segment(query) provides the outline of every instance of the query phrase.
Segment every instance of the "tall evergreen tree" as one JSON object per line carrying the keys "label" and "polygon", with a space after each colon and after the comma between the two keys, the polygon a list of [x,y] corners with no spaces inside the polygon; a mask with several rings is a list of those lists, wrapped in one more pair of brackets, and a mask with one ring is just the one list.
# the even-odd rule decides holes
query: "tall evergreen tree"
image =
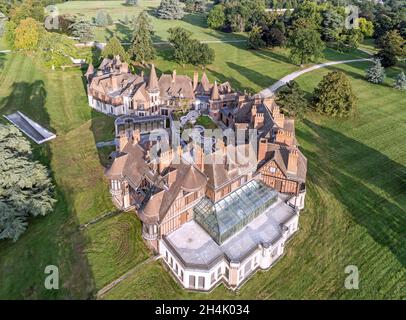
{"label": "tall evergreen tree", "polygon": [[0,124],[0,233],[0,239],[11,239],[15,242],[27,228],[29,216],[36,216],[45,215],[51,212],[55,201],[52,196],[53,187],[47,169],[41,164],[32,160],[32,153],[30,145],[26,138],[22,136],[21,132],[13,126]]}
{"label": "tall evergreen tree", "polygon": [[293,80],[286,84],[277,94],[277,102],[284,114],[288,115],[289,117],[293,117],[299,119],[303,118],[306,109],[308,105],[308,101],[305,97],[305,93],[296,82]]}
{"label": "tall evergreen tree", "polygon": [[406,77],[404,71],[400,72],[396,78],[394,85],[394,89],[395,88],[399,90],[403,90],[402,91],[406,90]]}
{"label": "tall evergreen tree", "polygon": [[96,14],[95,20],[95,24],[98,26],[107,26],[109,23],[108,17],[107,13],[103,10],[98,10]]}
{"label": "tall evergreen tree", "polygon": [[381,63],[379,59],[375,59],[374,62],[374,63],[371,67],[366,70],[366,77],[368,81],[377,84],[379,84],[383,82],[385,77],[385,70]]}
{"label": "tall evergreen tree", "polygon": [[337,116],[341,117],[350,115],[354,111],[356,104],[356,98],[352,89],[351,83],[347,76],[342,72],[333,71],[324,76],[322,80],[318,85],[314,92],[314,97],[315,107],[319,112],[333,116]]}
{"label": "tall evergreen tree", "polygon": [[118,55],[121,59],[123,61],[127,61],[128,59],[128,55],[118,39],[116,37],[112,37],[107,43],[105,47],[103,48],[102,52],[102,56],[106,58],[113,58]]}
{"label": "tall evergreen tree", "polygon": [[131,47],[129,51],[130,57],[133,60],[140,63],[145,64],[145,62],[152,60],[155,56],[155,49],[153,45],[152,38],[154,31],[149,19],[147,13],[143,11],[139,15],[134,21],[133,24],[134,29],[133,33],[133,37],[131,43]]}
{"label": "tall evergreen tree", "polygon": [[168,19],[172,20],[177,19],[182,19],[184,15],[184,13],[180,3],[178,0],[161,0],[160,6],[158,7],[157,12],[157,16],[162,19]]}
{"label": "tall evergreen tree", "polygon": [[80,41],[85,42],[90,41],[94,39],[94,29],[90,22],[81,17],[80,16],[73,24],[69,26],[69,30],[71,30],[72,35],[75,37],[79,38]]}

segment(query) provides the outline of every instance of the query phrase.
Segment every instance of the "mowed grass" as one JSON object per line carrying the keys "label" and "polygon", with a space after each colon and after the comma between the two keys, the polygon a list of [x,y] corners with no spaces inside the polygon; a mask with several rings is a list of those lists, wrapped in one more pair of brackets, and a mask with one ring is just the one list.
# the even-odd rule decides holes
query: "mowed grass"
{"label": "mowed grass", "polygon": [[[153,39],[154,42],[167,41],[168,37],[168,29],[175,27],[182,27],[192,32],[196,39],[213,41],[214,40],[242,40],[246,39],[246,35],[242,33],[225,33],[207,28],[206,18],[206,14],[193,14],[187,13],[182,20],[170,20],[160,19],[156,17],[155,12],[160,3],[160,0],[140,0],[138,6],[128,6],[124,5],[124,1],[70,1],[57,5],[61,14],[70,14],[81,15],[92,21],[96,15],[98,10],[103,10],[109,13],[113,19],[115,23],[114,25],[105,27],[96,27],[95,32],[96,40],[104,42],[108,40],[113,34],[121,40],[128,43],[132,37],[132,26],[131,22],[134,16],[138,16],[141,11],[146,11],[150,17],[151,23],[155,32]],[[130,23],[126,24],[124,23],[126,15]]]}
{"label": "mowed grass", "polygon": [[91,240],[86,247],[85,252],[92,270],[95,281],[96,289],[100,289],[121,275],[147,258],[151,254],[141,240],[141,223],[135,213],[123,213],[90,226],[86,231],[87,238]]}
{"label": "mowed grass", "polygon": [[[287,246],[285,255],[269,272],[259,272],[238,291],[234,293],[220,286],[211,293],[193,293],[185,291],[175,282],[162,265],[155,262],[134,274],[107,293],[104,299],[152,299],[156,298],[175,299],[406,299],[406,239],[405,235],[406,221],[406,192],[404,187],[406,182],[406,110],[406,94],[390,87],[398,70],[390,68],[385,85],[374,85],[364,80],[364,70],[369,64],[365,62],[314,71],[296,79],[309,94],[325,74],[333,69],[345,71],[349,75],[355,92],[359,100],[356,117],[347,120],[331,119],[310,113],[305,121],[297,124],[296,130],[301,148],[308,158],[307,197],[305,210],[301,212],[300,230]],[[343,286],[346,277],[345,268],[350,265],[358,266],[359,273],[359,290],[348,290]]]}
{"label": "mowed grass", "polygon": [[[107,187],[95,142],[114,138],[113,118],[92,112],[88,106],[85,91],[81,77],[82,72],[76,69],[64,72],[45,69],[30,57],[20,54],[0,55],[2,63],[0,70],[0,114],[8,114],[18,109],[57,134],[57,138],[41,146],[33,145],[36,158],[49,167],[56,185],[56,196],[58,201],[53,212],[45,217],[31,220],[27,231],[15,244],[9,241],[0,241],[0,298],[6,299],[23,298],[86,298],[93,297],[97,284],[109,279],[101,270],[116,270],[110,277],[118,275],[123,269],[116,268],[118,259],[95,259],[93,253],[96,246],[101,247],[104,239],[106,246],[111,246],[117,250],[127,242],[129,246],[124,248],[125,256],[137,255],[126,267],[146,256],[140,235],[132,235],[132,231],[139,224],[123,214],[114,218],[115,226],[125,226],[129,224],[130,235],[123,234],[123,239],[114,234],[114,228],[105,234],[99,234],[93,231],[91,226],[85,231],[79,231],[79,226],[103,214],[114,210]],[[59,266],[61,290],[46,290],[44,286],[45,275],[44,268],[51,264]],[[108,254],[114,255],[114,251],[107,247]],[[7,123],[2,116],[2,123]]]}

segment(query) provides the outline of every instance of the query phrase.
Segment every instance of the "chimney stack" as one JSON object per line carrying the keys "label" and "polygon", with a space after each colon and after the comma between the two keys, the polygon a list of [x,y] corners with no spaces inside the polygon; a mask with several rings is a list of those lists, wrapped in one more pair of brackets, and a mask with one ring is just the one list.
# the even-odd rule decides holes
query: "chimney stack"
{"label": "chimney stack", "polygon": [[298,168],[298,150],[296,149],[291,149],[289,152],[287,170],[287,172],[294,174],[297,174]]}
{"label": "chimney stack", "polygon": [[194,143],[194,162],[196,166],[199,170],[203,172],[204,170],[204,152],[201,147],[199,143]]}
{"label": "chimney stack", "polygon": [[122,152],[124,148],[127,144],[128,142],[128,138],[125,132],[121,133],[120,133],[119,137],[116,140],[116,150],[120,152]]}
{"label": "chimney stack", "polygon": [[138,129],[134,129],[132,133],[133,143],[134,145],[139,143],[140,141],[140,130]]}
{"label": "chimney stack", "polygon": [[259,129],[263,127],[264,123],[264,114],[262,113],[257,113],[254,119],[254,127],[255,129]]}
{"label": "chimney stack", "polygon": [[119,87],[118,82],[118,78],[116,76],[112,75],[111,80],[112,88],[113,90],[117,90]]}
{"label": "chimney stack", "polygon": [[258,153],[258,163],[262,161],[263,160],[265,160],[267,151],[267,146],[268,142],[266,138],[262,138],[259,140]]}

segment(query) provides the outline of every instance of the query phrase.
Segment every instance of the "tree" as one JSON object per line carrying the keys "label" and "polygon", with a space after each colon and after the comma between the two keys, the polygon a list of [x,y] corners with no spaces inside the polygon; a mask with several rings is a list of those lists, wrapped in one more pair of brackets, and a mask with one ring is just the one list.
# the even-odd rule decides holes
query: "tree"
{"label": "tree", "polygon": [[189,63],[195,66],[205,66],[212,63],[214,61],[215,55],[214,50],[207,45],[208,44],[201,43],[197,40],[193,39],[191,41],[191,47],[192,49],[189,56]]}
{"label": "tree", "polygon": [[17,25],[12,21],[8,21],[5,26],[5,36],[6,42],[10,48],[12,48],[14,47],[15,37],[15,30],[17,27]]}
{"label": "tree", "polygon": [[118,39],[117,38],[113,36],[107,43],[105,47],[103,48],[102,52],[102,56],[106,58],[113,58],[118,55],[121,59],[123,61],[127,61],[128,59],[128,55]]}
{"label": "tree", "polygon": [[125,4],[129,6],[137,6],[138,4],[138,0],[125,0]]}
{"label": "tree", "polygon": [[178,0],[161,0],[161,2],[157,10],[157,16],[162,19],[168,19],[172,20],[177,19],[182,19],[184,15],[184,13]]}
{"label": "tree", "polygon": [[262,35],[262,38],[265,42],[267,46],[272,47],[279,47],[284,46],[286,42],[286,38],[284,34],[279,28],[273,27],[268,30],[265,30]]}
{"label": "tree", "polygon": [[40,40],[39,45],[40,53],[45,65],[51,67],[54,71],[54,69],[62,66],[71,63],[70,57],[76,56],[77,51],[75,46],[75,42],[67,37],[66,35],[52,32],[44,32],[44,33]]}
{"label": "tree", "polygon": [[187,30],[180,27],[172,28],[168,29],[169,35],[168,39],[174,48],[174,52],[173,56],[174,60],[180,64],[184,65],[188,63],[190,59],[190,53],[192,49],[191,40],[191,32]]}
{"label": "tree", "polygon": [[315,107],[319,112],[333,116],[337,116],[341,117],[350,115],[355,110],[356,102],[356,98],[353,92],[351,84],[349,79],[343,72],[333,71],[324,76],[322,80],[318,85],[314,92],[314,97]]}
{"label": "tree", "polygon": [[293,117],[298,119],[302,119],[304,115],[306,109],[308,105],[307,99],[305,97],[305,93],[296,82],[292,80],[285,85],[277,94],[277,103],[281,108],[284,114],[288,115],[289,117]]}
{"label": "tree", "polygon": [[401,56],[405,55],[406,49],[406,40],[400,35],[398,30],[392,30],[387,32],[378,40],[378,44],[380,48],[388,50],[392,52],[397,56]]}
{"label": "tree", "polygon": [[290,56],[293,62],[301,65],[308,62],[316,60],[323,56],[322,52],[325,46],[323,42],[320,37],[320,34],[314,28],[312,23],[304,19],[300,19],[295,21],[291,32],[288,41],[288,46],[290,49]]}
{"label": "tree", "polygon": [[371,67],[366,70],[366,77],[368,81],[377,84],[379,84],[383,82],[385,77],[385,71],[384,66],[383,68],[379,59],[375,59],[374,62],[374,63]]}
{"label": "tree", "polygon": [[385,69],[386,68],[382,67],[381,61],[378,59],[374,59],[374,63],[371,67],[366,70],[366,77],[369,82],[376,83],[376,84],[381,83],[384,81],[385,77]]}
{"label": "tree", "polygon": [[292,18],[293,21],[302,20],[304,19],[308,21],[315,29],[319,28],[323,18],[322,17],[320,12],[320,8],[316,2],[308,1],[310,0],[305,0],[293,11]]}
{"label": "tree", "polygon": [[180,64],[184,65],[188,63],[195,65],[206,65],[211,63],[214,59],[214,50],[207,45],[201,43],[195,39],[191,39],[191,32],[185,29],[178,27],[172,28],[168,29],[169,35],[168,39],[174,48],[174,52],[173,56],[174,60]]}
{"label": "tree", "polygon": [[51,212],[55,201],[52,196],[53,191],[53,187],[46,167],[39,163],[32,160],[32,153],[30,145],[26,138],[24,138],[19,130],[13,126],[0,124],[0,175],[3,179],[0,179],[0,239],[11,239],[15,242],[27,228],[29,216],[43,216]]}
{"label": "tree", "polygon": [[358,19],[358,22],[360,30],[364,36],[365,37],[369,38],[373,36],[374,32],[374,26],[372,22],[363,17]]}
{"label": "tree", "polygon": [[1,11],[0,14],[0,37],[2,37],[4,35],[6,27],[4,26],[6,26],[7,18]]}
{"label": "tree", "polygon": [[107,15],[107,22],[109,26],[114,24],[114,22],[110,14],[108,12]]}
{"label": "tree", "polygon": [[212,29],[218,29],[224,26],[226,20],[224,10],[224,6],[220,4],[219,5],[215,5],[210,11],[208,15],[207,22],[208,26]]}
{"label": "tree", "polygon": [[81,17],[80,16],[72,25],[71,24],[69,28],[71,31],[73,36],[79,38],[80,42],[85,42],[90,41],[94,39],[94,29],[92,25],[88,21]]}
{"label": "tree", "polygon": [[264,40],[263,42],[262,35],[262,28],[258,26],[254,26],[250,32],[249,35],[248,42],[248,46],[251,48],[256,50],[261,48],[265,46],[266,44]]}
{"label": "tree", "polygon": [[41,0],[25,0],[13,6],[10,11],[9,16],[10,20],[14,22],[17,26],[23,20],[30,18],[34,19],[39,22],[44,23],[44,8]]}
{"label": "tree", "polygon": [[342,32],[344,23],[344,17],[342,13],[338,10],[331,6],[327,6],[321,13],[322,18],[321,27],[321,36],[323,40],[328,42],[337,41],[341,32]]}
{"label": "tree", "polygon": [[140,63],[145,64],[145,62],[152,60],[155,56],[155,49],[153,45],[152,38],[154,31],[149,19],[147,13],[143,11],[139,15],[133,22],[133,37],[131,43],[131,47],[129,51],[130,57],[133,60]]}
{"label": "tree", "polygon": [[206,0],[185,0],[185,11],[190,12],[204,12],[206,8]]}
{"label": "tree", "polygon": [[379,59],[383,67],[390,67],[396,65],[397,61],[397,59],[396,55],[393,50],[392,50],[389,48],[384,48],[386,49],[381,49],[376,55],[375,53],[375,58]]}
{"label": "tree", "polygon": [[95,20],[95,24],[98,26],[107,26],[109,23],[107,13],[103,10],[98,10],[96,14]]}
{"label": "tree", "polygon": [[395,88],[399,90],[405,91],[406,89],[406,77],[404,72],[402,71],[401,71],[396,78],[394,85],[394,89]]}
{"label": "tree", "polygon": [[33,50],[37,48],[40,37],[43,29],[37,21],[32,18],[28,18],[21,21],[19,25],[15,30],[15,34],[14,47],[16,49],[29,50]]}

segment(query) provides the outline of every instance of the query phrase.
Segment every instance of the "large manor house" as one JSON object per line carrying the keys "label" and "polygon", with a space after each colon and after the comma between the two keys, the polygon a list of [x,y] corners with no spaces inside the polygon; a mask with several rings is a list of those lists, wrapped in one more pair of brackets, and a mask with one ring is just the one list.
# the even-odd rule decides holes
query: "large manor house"
{"label": "large manor house", "polygon": [[[178,282],[185,288],[192,290],[209,291],[221,283],[234,291],[245,283],[256,271],[269,269],[283,255],[286,243],[298,229],[299,215],[304,206],[306,190],[305,186],[307,160],[299,149],[295,135],[294,119],[286,119],[273,99],[236,92],[229,83],[211,83],[204,72],[201,76],[195,71],[193,78],[175,73],[158,75],[153,65],[148,75],[130,73],[128,65],[117,58],[105,59],[97,69],[90,65],[85,75],[88,82],[88,96],[90,106],[99,111],[116,116],[116,151],[112,153],[112,164],[105,172],[114,204],[121,210],[134,212],[142,222],[142,235],[148,245],[159,255]],[[204,138],[191,140],[181,139],[180,144],[173,146],[173,130],[180,130],[175,125],[174,112],[182,109],[187,114],[193,112],[211,119],[223,132],[231,129],[245,133],[238,140],[221,137],[209,137],[210,149],[203,144]],[[159,148],[165,144],[160,140],[152,141],[151,136],[155,129],[168,132],[168,148]]]}

